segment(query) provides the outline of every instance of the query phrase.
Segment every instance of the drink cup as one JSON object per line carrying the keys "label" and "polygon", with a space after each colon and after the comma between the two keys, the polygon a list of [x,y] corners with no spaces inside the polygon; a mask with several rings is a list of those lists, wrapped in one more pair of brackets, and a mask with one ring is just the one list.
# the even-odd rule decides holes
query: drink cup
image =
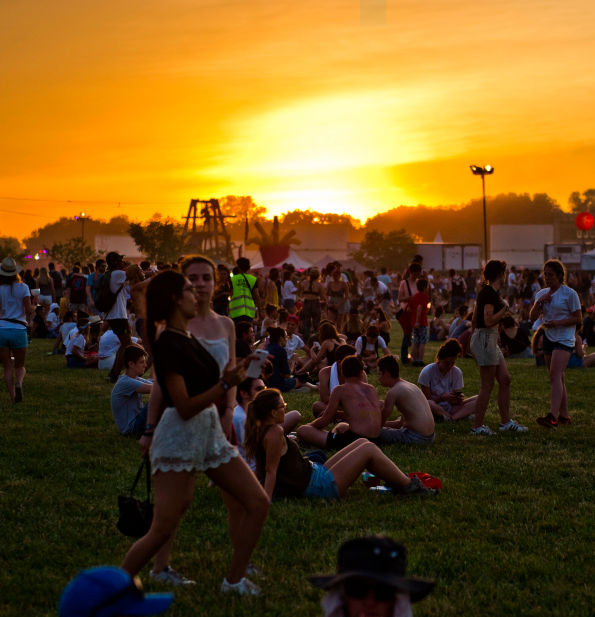
{"label": "drink cup", "polygon": [[252,353],[258,357],[253,359],[252,359],[248,367],[247,373],[247,377],[254,378],[260,377],[261,371],[262,366],[269,356],[268,351],[261,349],[257,349]]}
{"label": "drink cup", "polygon": [[33,288],[35,289],[31,289],[31,294],[36,297],[40,295],[40,288]]}

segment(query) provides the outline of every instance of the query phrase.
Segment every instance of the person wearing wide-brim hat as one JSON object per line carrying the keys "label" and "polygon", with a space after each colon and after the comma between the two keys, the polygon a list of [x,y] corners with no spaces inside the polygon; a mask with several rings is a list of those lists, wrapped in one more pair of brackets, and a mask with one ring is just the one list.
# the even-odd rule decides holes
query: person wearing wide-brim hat
{"label": "person wearing wide-brim hat", "polygon": [[405,576],[407,565],[406,547],[383,535],[351,539],[340,546],[338,554],[338,568],[335,574],[308,577],[311,583],[326,590],[322,603],[325,617],[408,617],[412,615],[411,604],[421,600],[433,590],[436,582],[426,579]]}
{"label": "person wearing wide-brim hat", "polygon": [[29,287],[24,283],[20,282],[19,274],[22,269],[12,257],[5,257],[0,264],[0,360],[4,369],[4,378],[10,398],[13,403],[21,402],[23,398],[22,385],[26,370],[24,365],[28,343],[28,336],[27,331],[29,318],[33,310],[31,300]]}

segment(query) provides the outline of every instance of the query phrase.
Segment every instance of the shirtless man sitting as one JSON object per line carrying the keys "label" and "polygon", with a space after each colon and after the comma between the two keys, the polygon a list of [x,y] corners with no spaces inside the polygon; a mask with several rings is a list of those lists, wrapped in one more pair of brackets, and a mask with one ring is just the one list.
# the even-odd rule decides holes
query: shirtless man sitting
{"label": "shirtless man sitting", "polygon": [[[385,356],[378,361],[379,380],[381,385],[389,388],[384,403],[382,414],[384,428],[380,432],[379,441],[384,444],[406,443],[410,444],[425,445],[433,443],[435,426],[434,419],[430,406],[423,392],[415,385],[399,377],[399,361],[393,356]],[[388,420],[395,405],[402,415],[396,420],[392,421]]]}
{"label": "shirtless man sitting", "polygon": [[[340,449],[364,436],[375,443],[380,434],[382,426],[382,407],[375,388],[368,384],[361,381],[361,374],[364,369],[363,360],[357,356],[348,356],[342,360],[341,368],[345,383],[335,386],[331,393],[328,404],[320,416],[308,424],[303,425],[297,429],[297,434],[300,439],[319,448]],[[339,410],[343,410],[342,417],[345,421],[336,425],[331,433],[323,429],[330,423],[337,420]]]}
{"label": "shirtless man sitting", "polygon": [[[345,344],[339,346],[335,351],[335,362],[330,366],[325,367],[320,370],[318,375],[319,383],[319,392],[320,400],[315,402],[312,407],[312,411],[315,418],[321,415],[327,407],[331,393],[336,386],[343,384],[345,380],[341,370],[341,364],[343,359],[348,356],[357,354],[354,346]],[[367,384],[367,377],[365,371],[361,374],[361,380]]]}

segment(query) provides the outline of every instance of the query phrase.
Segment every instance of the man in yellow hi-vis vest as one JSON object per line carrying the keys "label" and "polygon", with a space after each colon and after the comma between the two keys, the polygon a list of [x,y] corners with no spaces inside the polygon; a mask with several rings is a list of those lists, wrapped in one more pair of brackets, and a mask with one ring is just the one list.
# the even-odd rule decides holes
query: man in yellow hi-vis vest
{"label": "man in yellow hi-vis vest", "polygon": [[253,320],[260,304],[260,300],[258,290],[256,286],[258,280],[255,276],[248,274],[250,267],[250,261],[244,257],[240,257],[236,262],[239,272],[231,276],[232,288],[232,294],[229,309],[229,316],[235,321],[240,321]]}

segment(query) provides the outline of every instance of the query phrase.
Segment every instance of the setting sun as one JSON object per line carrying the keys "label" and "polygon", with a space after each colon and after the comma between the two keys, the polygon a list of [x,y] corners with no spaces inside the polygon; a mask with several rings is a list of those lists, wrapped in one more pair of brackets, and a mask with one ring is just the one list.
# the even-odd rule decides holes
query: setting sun
{"label": "setting sun", "polygon": [[276,9],[262,0],[243,5],[182,0],[162,4],[136,1],[83,4],[60,0],[54,3],[4,3],[0,9],[3,50],[3,137],[0,212],[11,233],[20,237],[60,216],[71,217],[83,210],[93,219],[125,214],[134,219],[146,219],[156,212],[180,218],[190,199],[249,194],[272,215],[298,208],[349,214],[361,220],[400,205],[458,205],[478,196],[479,188],[469,172],[470,163],[493,164],[498,171],[488,180],[487,193],[547,193],[565,208],[570,192],[590,189],[595,161],[595,84],[590,65],[595,53],[595,16],[587,0],[545,4],[536,0],[505,0],[494,7],[470,2],[376,3],[371,13],[358,1],[283,3]]}

